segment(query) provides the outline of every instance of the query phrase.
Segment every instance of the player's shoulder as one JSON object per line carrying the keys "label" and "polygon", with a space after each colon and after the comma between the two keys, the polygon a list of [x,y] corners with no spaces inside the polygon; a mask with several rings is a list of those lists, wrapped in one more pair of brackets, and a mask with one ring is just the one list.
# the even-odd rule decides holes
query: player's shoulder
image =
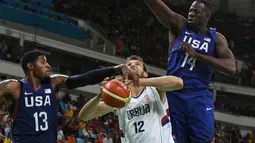
{"label": "player's shoulder", "polygon": [[216,32],[216,36],[226,37],[223,35],[223,34],[217,31]]}
{"label": "player's shoulder", "polygon": [[4,84],[9,87],[9,86],[12,87],[19,87],[20,86],[20,82],[18,80],[14,79],[6,79],[8,80],[4,80],[0,82],[0,84]]}
{"label": "player's shoulder", "polygon": [[15,79],[7,79],[9,80],[5,80],[0,82],[0,86],[2,87],[4,88],[2,88],[4,92],[7,92],[13,94],[18,93],[20,91],[21,85],[19,81]]}
{"label": "player's shoulder", "polygon": [[227,41],[227,40],[223,34],[217,31],[216,32],[216,43],[228,42]]}
{"label": "player's shoulder", "polygon": [[49,77],[51,78],[61,78],[59,77],[63,78],[61,77],[65,78],[68,78],[69,76],[62,74],[54,74]]}
{"label": "player's shoulder", "polygon": [[154,92],[158,93],[158,91],[156,87],[152,86],[146,86],[145,92],[149,92],[156,93]]}

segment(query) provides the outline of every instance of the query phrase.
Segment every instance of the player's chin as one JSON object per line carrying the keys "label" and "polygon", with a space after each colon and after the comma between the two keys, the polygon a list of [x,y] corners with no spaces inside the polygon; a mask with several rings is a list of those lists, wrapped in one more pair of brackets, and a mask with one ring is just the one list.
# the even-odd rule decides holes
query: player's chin
{"label": "player's chin", "polygon": [[42,78],[45,79],[49,79],[50,77],[50,73],[46,73],[44,77]]}
{"label": "player's chin", "polygon": [[191,20],[188,20],[188,25],[192,26],[196,25],[195,21]]}

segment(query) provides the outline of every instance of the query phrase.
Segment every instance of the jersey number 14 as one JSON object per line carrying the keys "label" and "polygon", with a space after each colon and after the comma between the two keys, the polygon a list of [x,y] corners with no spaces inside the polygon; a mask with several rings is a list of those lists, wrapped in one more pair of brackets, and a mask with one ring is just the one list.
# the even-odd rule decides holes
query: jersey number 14
{"label": "jersey number 14", "polygon": [[194,68],[196,64],[196,59],[188,55],[190,54],[186,53],[185,56],[184,60],[181,66],[182,67],[183,67],[187,64],[191,67],[188,69],[192,71]]}
{"label": "jersey number 14", "polygon": [[[47,113],[45,112],[39,112],[41,113],[36,112],[34,113],[35,125],[35,130],[38,131],[44,131],[48,130],[48,123],[47,118],[48,120],[47,116]],[[39,120],[43,122],[40,122],[41,124],[40,123],[39,125]]]}

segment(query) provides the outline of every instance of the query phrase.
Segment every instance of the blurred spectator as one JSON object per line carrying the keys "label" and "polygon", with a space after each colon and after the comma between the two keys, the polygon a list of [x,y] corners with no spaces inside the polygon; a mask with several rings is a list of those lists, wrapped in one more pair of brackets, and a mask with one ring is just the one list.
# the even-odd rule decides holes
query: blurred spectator
{"label": "blurred spectator", "polygon": [[103,133],[104,137],[103,142],[101,143],[113,143],[113,141],[111,137],[110,138],[110,134],[109,131],[106,135],[104,134]]}
{"label": "blurred spectator", "polygon": [[79,125],[78,118],[73,118],[69,120],[66,125],[63,129],[63,131],[66,137],[67,136],[72,136],[77,137],[78,135]]}
{"label": "blurred spectator", "polygon": [[6,60],[7,56],[8,52],[7,54],[8,50],[8,46],[5,40],[4,36],[2,36],[0,40],[0,59],[5,60]]}
{"label": "blurred spectator", "polygon": [[253,69],[252,74],[251,84],[253,88],[254,87],[255,89],[255,69]]}
{"label": "blurred spectator", "polygon": [[68,104],[68,107],[65,111],[65,115],[66,113],[67,117],[72,118],[74,114],[72,107],[72,105],[70,104]]}
{"label": "blurred spectator", "polygon": [[21,61],[21,59],[24,54],[24,50],[23,46],[17,46],[13,48],[12,53],[12,58],[13,56],[12,61],[16,63],[20,63]]}

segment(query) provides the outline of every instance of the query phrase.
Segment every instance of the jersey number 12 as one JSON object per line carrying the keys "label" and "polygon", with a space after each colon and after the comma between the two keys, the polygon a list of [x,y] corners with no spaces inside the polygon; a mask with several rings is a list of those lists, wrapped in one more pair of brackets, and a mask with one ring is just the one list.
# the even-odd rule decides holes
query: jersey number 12
{"label": "jersey number 12", "polygon": [[196,59],[188,55],[190,54],[186,53],[185,56],[184,60],[181,66],[182,67],[183,67],[187,64],[191,66],[190,67],[189,69],[192,71],[196,64]]}
{"label": "jersey number 12", "polygon": [[[44,131],[48,130],[48,123],[47,119],[49,119],[47,117],[47,113],[45,112],[41,112],[39,113],[37,112],[34,113],[35,125],[35,130],[38,131]],[[42,120],[42,124],[39,125],[39,119]]]}
{"label": "jersey number 12", "polygon": [[144,121],[139,121],[132,124],[135,126],[135,133],[138,133],[146,131],[143,129],[144,123]]}

